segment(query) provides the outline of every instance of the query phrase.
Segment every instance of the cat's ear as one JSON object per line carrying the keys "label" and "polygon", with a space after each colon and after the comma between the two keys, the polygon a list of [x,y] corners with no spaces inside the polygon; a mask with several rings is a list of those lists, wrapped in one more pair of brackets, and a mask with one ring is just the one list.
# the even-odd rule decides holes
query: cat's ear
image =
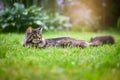
{"label": "cat's ear", "polygon": [[31,26],[27,28],[26,33],[28,34],[32,32],[33,30]]}
{"label": "cat's ear", "polygon": [[43,28],[40,27],[38,28],[39,32],[43,32],[42,31]]}

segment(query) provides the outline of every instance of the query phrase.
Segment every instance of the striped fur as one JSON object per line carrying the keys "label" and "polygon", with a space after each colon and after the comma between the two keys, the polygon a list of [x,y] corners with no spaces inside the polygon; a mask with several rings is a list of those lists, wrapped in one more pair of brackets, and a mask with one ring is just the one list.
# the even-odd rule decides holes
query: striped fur
{"label": "striped fur", "polygon": [[113,37],[111,36],[99,36],[92,38],[91,38],[90,42],[87,42],[83,40],[79,40],[69,37],[60,37],[56,38],[44,39],[42,36],[42,28],[33,29],[32,27],[28,27],[28,29],[26,31],[25,38],[23,44],[23,46],[30,47],[37,47],[41,48],[53,46],[56,47],[76,47],[85,48],[89,46],[98,46],[106,44],[114,44],[115,41]]}

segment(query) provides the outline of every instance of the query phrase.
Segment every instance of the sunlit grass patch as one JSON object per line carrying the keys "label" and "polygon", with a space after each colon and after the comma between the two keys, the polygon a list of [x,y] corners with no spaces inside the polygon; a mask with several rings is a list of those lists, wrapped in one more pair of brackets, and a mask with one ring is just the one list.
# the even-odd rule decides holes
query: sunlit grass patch
{"label": "sunlit grass patch", "polygon": [[83,32],[47,32],[42,35],[46,38],[61,37],[62,35],[72,37],[80,39],[84,39],[87,41],[89,41],[92,36],[99,35],[111,35],[115,37],[116,43],[113,45],[107,45],[96,47],[89,47],[84,49],[76,48],[69,48],[52,47],[40,49],[36,48],[27,48],[22,46],[22,41],[24,38],[24,34],[12,33],[4,34],[0,34],[0,79],[3,80],[11,80],[15,79],[16,80],[20,79],[46,80],[48,79],[53,80],[74,80],[85,79],[100,80],[98,79],[105,80],[118,80],[120,79],[119,75],[120,75],[120,37],[118,33],[103,32],[97,33]]}

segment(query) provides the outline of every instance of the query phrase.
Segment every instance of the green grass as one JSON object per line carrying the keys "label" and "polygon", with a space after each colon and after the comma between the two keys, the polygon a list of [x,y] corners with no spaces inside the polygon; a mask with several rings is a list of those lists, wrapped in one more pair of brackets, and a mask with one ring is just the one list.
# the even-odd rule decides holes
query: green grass
{"label": "green grass", "polygon": [[30,48],[26,48],[22,46],[22,42],[24,37],[24,34],[12,33],[4,33],[0,34],[0,80],[120,80],[120,33],[114,32],[99,32],[95,33],[85,32],[47,32],[42,34],[45,38],[58,37],[63,36],[67,36],[79,39],[83,39],[87,41],[93,36],[100,35],[111,35],[115,37],[116,43],[113,45],[107,45],[96,47],[90,47],[85,49],[75,48],[61,48],[51,47],[42,49]]}

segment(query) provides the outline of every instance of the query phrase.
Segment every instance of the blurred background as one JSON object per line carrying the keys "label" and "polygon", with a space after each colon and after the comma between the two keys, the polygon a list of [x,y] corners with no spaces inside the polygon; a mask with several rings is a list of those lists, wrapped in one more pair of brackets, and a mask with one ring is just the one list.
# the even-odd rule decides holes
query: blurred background
{"label": "blurred background", "polygon": [[67,31],[71,30],[80,31],[84,30],[87,31],[93,31],[106,30],[113,29],[120,30],[120,0],[0,0],[0,32],[24,32],[27,27],[29,26],[36,27],[40,26],[44,28],[46,30],[63,30]]}

